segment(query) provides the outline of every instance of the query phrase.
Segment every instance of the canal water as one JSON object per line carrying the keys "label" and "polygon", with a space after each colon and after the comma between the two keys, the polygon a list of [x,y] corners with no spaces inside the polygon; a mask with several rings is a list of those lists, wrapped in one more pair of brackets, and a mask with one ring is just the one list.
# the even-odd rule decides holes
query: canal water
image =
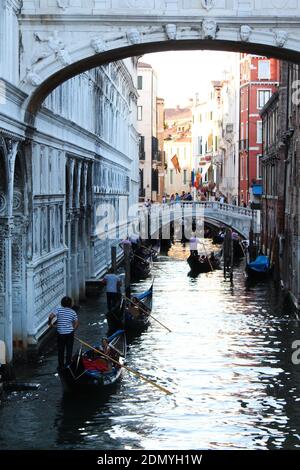
{"label": "canal water", "polygon": [[[77,398],[63,397],[59,378],[55,375],[56,355],[54,350],[45,354],[39,364],[18,370],[18,379],[41,383],[40,390],[33,392],[15,392],[8,395],[0,405],[0,449],[183,449],[287,449],[300,448],[300,366],[292,364],[292,342],[300,338],[299,323],[283,301],[280,292],[271,284],[246,285],[242,265],[235,269],[233,286],[223,279],[222,270],[192,278],[188,276],[187,250],[179,244],[173,247],[167,256],[162,256],[153,268],[154,282],[154,296],[153,315],[171,329],[171,334],[154,321],[149,329],[130,343],[127,361],[129,365],[170,390],[173,394],[168,396],[127,372],[115,392],[104,400],[96,397]],[[93,298],[81,306],[79,337],[95,344],[106,333],[105,312],[105,297]],[[134,286],[139,292],[150,286],[150,279]]]}

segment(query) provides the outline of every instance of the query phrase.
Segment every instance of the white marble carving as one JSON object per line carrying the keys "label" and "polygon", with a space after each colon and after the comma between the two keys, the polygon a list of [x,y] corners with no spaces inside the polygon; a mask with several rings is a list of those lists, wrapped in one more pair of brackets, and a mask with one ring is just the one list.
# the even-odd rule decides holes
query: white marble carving
{"label": "white marble carving", "polygon": [[70,5],[70,0],[57,0],[57,2],[56,2],[58,7],[64,11],[68,10],[67,9]]}
{"label": "white marble carving", "polygon": [[247,42],[248,42],[251,36],[252,32],[253,31],[251,27],[247,25],[242,25],[240,29],[240,37],[242,41]]}
{"label": "white marble carving", "polygon": [[211,10],[214,6],[214,0],[201,0],[201,3],[204,9],[208,10],[207,11]]}
{"label": "white marble carving", "polygon": [[167,36],[169,40],[176,40],[177,34],[177,26],[174,24],[167,24],[166,26],[165,24],[165,29]]}
{"label": "white marble carving", "polygon": [[207,19],[202,22],[203,37],[206,39],[215,39],[218,30],[218,26],[215,20],[211,19]]}
{"label": "white marble carving", "polygon": [[96,53],[100,53],[105,51],[106,49],[106,44],[104,40],[100,37],[96,37],[91,40],[91,46],[94,50]]}
{"label": "white marble carving", "polygon": [[285,31],[280,30],[278,31],[274,31],[274,35],[275,41],[276,46],[281,48],[284,47],[284,46],[287,41],[288,37],[288,33]]}
{"label": "white marble carving", "polygon": [[71,56],[70,58],[69,52],[64,49],[60,49],[56,54],[57,59],[62,65],[66,66],[72,63]]}
{"label": "white marble carving", "polygon": [[65,43],[59,38],[57,30],[54,30],[52,36],[46,36],[42,33],[36,32],[34,34],[35,39],[38,45],[32,59],[31,64],[33,65],[46,58],[50,56],[54,53],[58,60],[62,65],[68,65],[71,63],[71,59],[68,53],[65,48]]}
{"label": "white marble carving", "polygon": [[141,42],[141,38],[140,33],[137,29],[131,29],[131,30],[127,32],[127,36],[128,40],[132,45],[137,44],[139,44]]}

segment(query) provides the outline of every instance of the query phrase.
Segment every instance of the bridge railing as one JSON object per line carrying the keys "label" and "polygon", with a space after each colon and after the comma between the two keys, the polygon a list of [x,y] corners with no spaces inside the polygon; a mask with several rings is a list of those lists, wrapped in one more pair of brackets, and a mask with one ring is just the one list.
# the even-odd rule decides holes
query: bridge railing
{"label": "bridge railing", "polygon": [[230,212],[237,215],[242,215],[246,216],[250,218],[256,218],[257,214],[257,211],[250,208],[223,203],[216,201],[181,201],[178,203],[168,203],[169,205],[180,204],[182,208],[190,205],[192,207],[197,205],[201,206],[205,209],[207,209],[225,212]]}

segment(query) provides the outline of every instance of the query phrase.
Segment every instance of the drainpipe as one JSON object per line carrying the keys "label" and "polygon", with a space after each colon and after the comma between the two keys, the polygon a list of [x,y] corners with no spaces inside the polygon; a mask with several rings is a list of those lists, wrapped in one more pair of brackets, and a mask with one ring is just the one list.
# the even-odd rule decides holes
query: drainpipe
{"label": "drainpipe", "polygon": [[247,149],[247,192],[248,192],[247,197],[247,204],[248,202],[248,197],[250,185],[249,186],[250,172],[250,144],[249,146],[250,140],[250,95],[251,87],[251,83],[249,80],[248,95],[248,130]]}

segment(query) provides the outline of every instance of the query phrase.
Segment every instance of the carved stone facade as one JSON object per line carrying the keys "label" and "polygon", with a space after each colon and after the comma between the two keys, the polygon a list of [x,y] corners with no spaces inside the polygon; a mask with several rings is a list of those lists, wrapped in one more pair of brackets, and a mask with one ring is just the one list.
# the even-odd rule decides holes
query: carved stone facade
{"label": "carved stone facade", "polygon": [[[300,57],[299,0],[58,0],[0,0],[0,136],[0,213],[1,225],[0,248],[0,335],[6,339],[9,360],[12,356],[12,337],[20,348],[28,341],[32,345],[44,332],[46,319],[42,304],[40,321],[35,319],[36,299],[50,286],[48,276],[59,272],[58,266],[49,271],[45,264],[55,258],[58,265],[65,263],[66,277],[63,291],[83,295],[83,277],[99,275],[108,262],[109,243],[96,239],[93,214],[95,197],[99,202],[106,193],[116,201],[125,198],[134,203],[138,193],[137,133],[135,127],[137,95],[132,77],[135,73],[136,60],[114,61],[151,51],[152,43],[165,48],[165,42],[170,43],[170,48],[190,48],[192,43],[198,47],[244,49],[253,43],[253,54],[277,54],[277,58],[296,59]],[[13,297],[15,292],[23,298],[21,320],[14,323]],[[15,164],[21,166],[23,191],[15,190]],[[94,180],[94,163],[95,159],[104,165],[99,182]],[[53,286],[47,299],[49,307],[58,300],[60,292]],[[12,268],[17,267],[18,278],[12,279]],[[15,244],[22,245],[22,262]],[[16,323],[21,324],[22,336],[16,330]],[[19,226],[26,227],[25,232],[19,233]],[[88,246],[86,250],[80,251],[81,246]],[[273,9],[279,9],[275,17]],[[127,190],[124,195],[124,180]]]}
{"label": "carved stone facade", "polygon": [[[7,348],[7,360],[11,360],[13,355],[36,346],[46,331],[48,314],[59,302],[63,295],[71,295],[76,303],[85,296],[85,282],[103,275],[110,265],[111,234],[107,233],[106,239],[99,239],[97,231],[97,207],[109,202],[116,208],[118,215],[116,233],[120,234],[124,227],[118,222],[120,208],[138,201],[138,136],[135,126],[137,98],[136,85],[136,59],[128,59],[97,68],[74,77],[55,89],[44,102],[31,131],[27,133],[22,114],[22,107],[26,96],[20,89],[18,80],[12,79],[16,70],[13,61],[9,61],[7,56],[6,78],[1,81],[5,89],[5,99],[0,102],[0,338],[5,340]],[[35,74],[34,67],[54,54],[62,66],[69,62],[69,50],[59,30],[45,34],[37,32],[34,38],[35,45],[30,72]],[[15,28],[18,9],[14,8],[18,2],[5,2],[6,27]],[[56,2],[60,12],[67,12],[74,2]],[[13,57],[18,57],[19,46],[16,42]]]}

